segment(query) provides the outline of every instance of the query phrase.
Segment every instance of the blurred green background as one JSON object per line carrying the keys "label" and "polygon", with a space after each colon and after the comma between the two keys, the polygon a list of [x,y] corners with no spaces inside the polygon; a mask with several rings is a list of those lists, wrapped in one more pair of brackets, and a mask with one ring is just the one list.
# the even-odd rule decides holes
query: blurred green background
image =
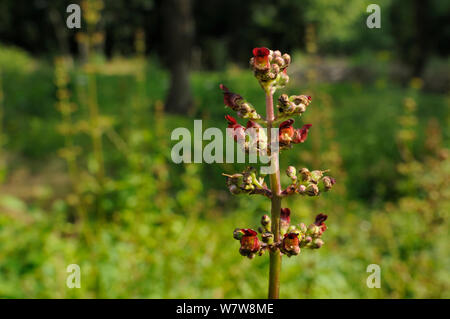
{"label": "blurred green background", "polygon": [[[0,298],[266,298],[268,275],[268,255],[249,260],[239,255],[239,244],[231,238],[235,227],[257,227],[261,216],[269,211],[270,203],[265,198],[229,195],[221,172],[232,173],[244,168],[242,164],[173,164],[170,155],[172,130],[177,127],[193,128],[193,119],[203,119],[203,127],[226,127],[224,116],[232,111],[224,108],[220,82],[252,102],[262,114],[265,96],[247,66],[252,47],[265,46],[292,54],[286,94],[311,94],[313,101],[301,120],[314,125],[306,142],[282,154],[281,167],[329,169],[338,182],[333,191],[318,198],[295,197],[283,205],[291,208],[293,223],[310,222],[319,211],[329,215],[323,249],[303,251],[298,257],[282,259],[281,298],[449,298],[449,273],[450,147],[449,84],[450,5],[443,1],[377,1],[381,8],[381,29],[366,28],[367,7],[372,1],[354,0],[279,1],[93,0],[82,1],[82,29],[68,29],[65,25],[67,4],[77,1],[21,1],[3,0],[0,4]],[[81,268],[81,289],[68,289],[66,266],[77,263]],[[381,266],[381,289],[369,289],[366,284],[368,264]]]}

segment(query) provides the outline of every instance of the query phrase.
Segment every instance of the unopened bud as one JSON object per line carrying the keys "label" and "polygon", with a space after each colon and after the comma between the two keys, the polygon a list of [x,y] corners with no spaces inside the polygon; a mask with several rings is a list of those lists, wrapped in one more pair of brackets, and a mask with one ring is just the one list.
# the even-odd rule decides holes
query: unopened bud
{"label": "unopened bud", "polygon": [[304,185],[299,185],[297,189],[297,192],[302,195],[304,195],[306,192],[306,186]]}
{"label": "unopened bud", "polygon": [[319,195],[319,189],[317,185],[315,184],[310,184],[306,189],[306,194],[309,196],[315,196]]}
{"label": "unopened bud", "polygon": [[290,227],[289,225],[288,232],[291,233],[295,233],[299,234],[298,233],[297,229],[295,225],[291,225]]}
{"label": "unopened bud", "polygon": [[279,56],[275,57],[275,58],[273,62],[275,62],[279,67],[283,66],[285,62],[284,62],[283,58],[282,58]]}
{"label": "unopened bud", "polygon": [[327,176],[325,176],[324,178],[323,176],[322,182],[326,191],[330,190],[333,186],[335,183],[335,179],[331,177]]}
{"label": "unopened bud", "polygon": [[231,194],[232,194],[236,195],[240,193],[241,191],[239,187],[233,184],[228,187]]}
{"label": "unopened bud", "polygon": [[322,247],[324,243],[324,241],[322,239],[318,238],[316,239],[314,239],[311,245],[311,248],[314,249],[318,249]]}
{"label": "unopened bud", "polygon": [[242,236],[243,238],[244,232],[242,229],[238,228],[236,228],[233,233],[233,238],[237,240],[241,240]]}
{"label": "unopened bud", "polygon": [[288,177],[294,180],[298,179],[297,178],[296,174],[296,170],[295,167],[291,166],[290,166],[286,169],[286,173]]}
{"label": "unopened bud", "polygon": [[307,245],[313,241],[311,240],[313,240],[311,236],[305,236],[303,240],[301,242],[300,246],[303,247]]}
{"label": "unopened bud", "polygon": [[311,172],[311,178],[313,182],[318,183],[319,181],[323,176],[323,171],[317,170],[315,170]]}
{"label": "unopened bud", "polygon": [[269,231],[271,227],[271,220],[269,216],[267,215],[263,215],[261,219],[261,224],[264,228],[265,230]]}
{"label": "unopened bud", "polygon": [[306,233],[307,229],[306,225],[304,223],[300,223],[299,226],[299,228],[302,233]]}
{"label": "unopened bud", "polygon": [[307,235],[310,235],[311,237],[315,237],[319,236],[320,232],[320,227],[314,224],[310,224],[307,230]]}
{"label": "unopened bud", "polygon": [[291,63],[291,59],[290,55],[285,53],[282,57],[286,65],[289,65]]}
{"label": "unopened bud", "polygon": [[310,181],[311,177],[311,175],[310,171],[306,168],[302,168],[300,171],[300,174],[302,178],[302,181],[306,181],[304,182]]}
{"label": "unopened bud", "polygon": [[271,244],[273,244],[274,240],[273,241],[274,237],[273,234],[269,232],[266,232],[261,235],[262,239],[263,242],[270,245]]}
{"label": "unopened bud", "polygon": [[280,70],[280,66],[277,64],[272,64],[272,72],[276,74],[278,74]]}

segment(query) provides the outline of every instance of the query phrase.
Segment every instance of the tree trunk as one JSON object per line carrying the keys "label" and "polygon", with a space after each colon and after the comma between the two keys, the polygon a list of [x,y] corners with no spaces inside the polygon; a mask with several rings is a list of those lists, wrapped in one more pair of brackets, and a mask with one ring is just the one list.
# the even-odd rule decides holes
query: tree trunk
{"label": "tree trunk", "polygon": [[192,105],[193,101],[190,84],[190,62],[192,47],[193,30],[192,5],[191,0],[165,0],[163,4],[164,30],[165,45],[164,54],[171,75],[169,92],[166,98],[166,109],[171,112],[186,114],[188,110]]}

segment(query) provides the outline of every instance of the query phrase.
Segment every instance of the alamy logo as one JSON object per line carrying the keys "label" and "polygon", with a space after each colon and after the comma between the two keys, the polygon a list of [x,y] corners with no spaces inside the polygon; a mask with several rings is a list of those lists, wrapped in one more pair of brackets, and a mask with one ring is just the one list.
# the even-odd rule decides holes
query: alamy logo
{"label": "alamy logo", "polygon": [[69,29],[77,28],[77,29],[81,28],[81,9],[79,5],[77,4],[71,4],[67,6],[66,11],[68,13],[72,13],[67,17],[66,22],[66,24]]}
{"label": "alamy logo", "polygon": [[68,264],[66,271],[71,274],[67,276],[66,283],[67,287],[71,289],[74,288],[81,288],[81,277],[80,266],[76,264],[70,264],[69,266]]}
{"label": "alamy logo", "polygon": [[379,265],[375,264],[371,264],[367,266],[366,272],[371,273],[367,278],[366,283],[368,288],[381,288],[381,269]]}
{"label": "alamy logo", "polygon": [[367,27],[371,29],[376,28],[381,28],[381,10],[379,5],[375,4],[371,4],[367,6],[366,12],[372,13],[367,17],[366,23]]}

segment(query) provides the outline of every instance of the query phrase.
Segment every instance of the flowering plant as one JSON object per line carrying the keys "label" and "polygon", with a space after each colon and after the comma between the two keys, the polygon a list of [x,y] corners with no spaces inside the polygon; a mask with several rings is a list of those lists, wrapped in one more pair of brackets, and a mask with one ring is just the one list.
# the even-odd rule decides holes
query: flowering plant
{"label": "flowering plant", "polygon": [[321,213],[317,215],[314,222],[307,227],[304,223],[296,224],[291,224],[291,212],[289,208],[282,208],[282,198],[293,195],[316,196],[331,189],[335,183],[335,179],[326,175],[327,170],[310,170],[306,168],[297,169],[292,166],[287,167],[286,173],[292,182],[283,190],[280,181],[279,152],[291,148],[295,145],[306,141],[311,124],[306,124],[299,128],[293,128],[294,121],[291,117],[303,115],[312,100],[310,96],[302,95],[289,96],[283,93],[278,99],[276,116],[273,105],[273,96],[277,89],[283,88],[289,81],[287,70],[291,61],[290,56],[279,51],[273,51],[266,48],[254,48],[253,56],[250,60],[250,65],[266,96],[266,114],[265,118],[257,113],[255,108],[240,95],[232,92],[224,84],[219,85],[224,95],[224,105],[237,112],[237,116],[249,120],[244,128],[235,118],[229,115],[225,117],[234,140],[248,153],[253,151],[259,154],[265,153],[269,158],[272,169],[269,175],[270,187],[264,181],[264,175],[257,176],[257,170],[251,166],[242,172],[230,175],[223,174],[227,179],[227,187],[232,194],[259,194],[268,197],[271,201],[271,215],[262,215],[261,224],[257,231],[247,228],[238,228],[234,230],[233,237],[240,242],[240,254],[249,258],[253,258],[257,255],[261,256],[267,251],[270,255],[269,288],[269,298],[279,298],[279,278],[281,267],[282,256],[288,256],[299,255],[303,248],[318,249],[325,243],[321,238],[327,227],[325,223],[327,215]]}

